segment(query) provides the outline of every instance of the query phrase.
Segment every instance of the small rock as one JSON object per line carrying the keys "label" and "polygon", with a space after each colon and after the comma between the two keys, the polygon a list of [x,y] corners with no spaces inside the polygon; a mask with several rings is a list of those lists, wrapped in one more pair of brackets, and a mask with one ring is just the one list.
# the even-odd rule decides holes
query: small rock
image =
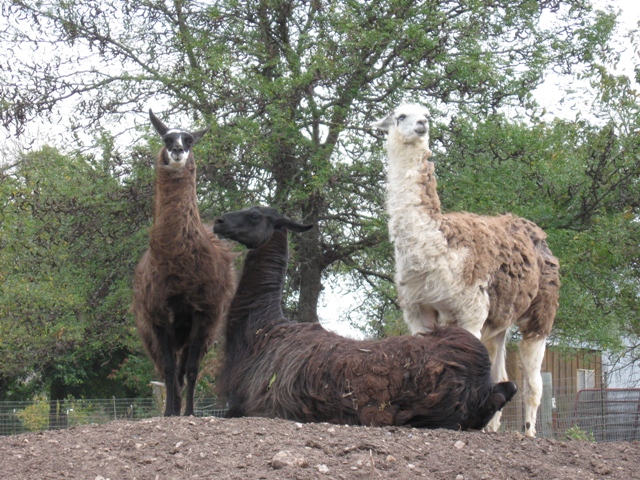
{"label": "small rock", "polygon": [[296,429],[301,429],[303,426],[303,424],[298,422],[297,421],[294,425]]}
{"label": "small rock", "polygon": [[464,480],[464,476],[461,474],[459,474],[457,475],[455,480]]}
{"label": "small rock", "polygon": [[611,467],[602,462],[594,460],[590,462],[594,472],[598,474],[599,475],[606,475],[611,473]]}
{"label": "small rock", "polygon": [[389,455],[386,457],[386,461],[389,462],[394,462],[396,461],[395,457],[391,456],[393,455]]}
{"label": "small rock", "polygon": [[[303,457],[294,457],[290,451],[280,451],[273,456],[271,462],[272,468],[277,469],[281,469],[290,466],[303,467],[303,468],[308,466],[308,461]],[[251,454],[248,455],[247,458],[251,458]]]}
{"label": "small rock", "polygon": [[458,440],[454,445],[455,448],[460,449],[464,448],[466,446],[465,442]]}
{"label": "small rock", "polygon": [[326,465],[322,464],[317,466],[319,472],[322,473],[327,473],[329,472],[329,468]]}
{"label": "small rock", "polygon": [[286,451],[281,451],[277,453],[272,457],[271,464],[272,468],[277,469],[281,469],[290,465],[290,452]]}

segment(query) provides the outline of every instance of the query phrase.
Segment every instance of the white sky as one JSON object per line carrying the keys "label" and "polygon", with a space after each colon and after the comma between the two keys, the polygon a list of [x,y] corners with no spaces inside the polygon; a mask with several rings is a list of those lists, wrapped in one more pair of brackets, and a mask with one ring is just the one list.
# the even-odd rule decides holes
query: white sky
{"label": "white sky", "polygon": [[[566,96],[565,89],[569,85],[576,90],[589,89],[586,82],[573,81],[569,83],[567,78],[563,78],[551,73],[547,77],[545,83],[538,88],[534,93],[537,101],[546,108],[548,120],[557,117],[573,119],[578,111],[588,112],[590,108],[590,97],[586,95],[582,96],[578,94],[572,98]],[[618,19],[618,35],[616,41],[619,49],[623,51],[620,62],[614,72],[618,74],[624,74],[634,79],[634,66],[640,64],[640,59],[631,42],[626,36],[629,31],[637,27],[640,20],[640,0],[593,0],[595,8],[605,10],[609,7],[623,12]]]}

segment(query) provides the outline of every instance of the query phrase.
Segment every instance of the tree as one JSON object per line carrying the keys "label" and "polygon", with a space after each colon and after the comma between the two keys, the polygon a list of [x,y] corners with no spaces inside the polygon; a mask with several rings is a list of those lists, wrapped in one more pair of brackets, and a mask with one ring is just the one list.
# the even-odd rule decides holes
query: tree
{"label": "tree", "polygon": [[553,333],[556,341],[567,345],[621,350],[621,339],[640,335],[637,318],[638,307],[637,242],[640,226],[637,221],[640,204],[640,190],[638,186],[640,145],[636,135],[610,123],[598,126],[560,120],[532,125],[512,122],[497,114],[479,125],[460,120],[448,125],[440,140],[445,147],[433,155],[438,162],[440,196],[445,210],[467,210],[490,214],[510,212],[535,220],[549,235],[549,244],[561,263],[562,283],[560,305]]}
{"label": "tree", "polygon": [[[74,125],[81,127],[116,121],[145,110],[151,99],[164,99],[171,114],[216,124],[200,169],[200,184],[212,208],[203,212],[213,214],[248,203],[263,202],[322,227],[299,239],[290,289],[299,293],[297,302],[289,302],[292,316],[303,321],[317,321],[317,306],[323,279],[331,272],[347,272],[355,284],[383,282],[390,277],[389,250],[377,247],[387,239],[382,210],[383,169],[379,153],[381,141],[371,148],[366,123],[406,97],[429,102],[436,118],[454,113],[484,115],[507,105],[530,106],[530,91],[541,82],[545,70],[555,65],[567,70],[586,64],[607,46],[613,15],[590,15],[590,3],[582,0],[556,1],[486,2],[385,0],[377,2],[302,0],[216,1],[203,4],[188,0],[165,2],[137,2],[126,0],[48,2],[17,0],[3,3],[9,21],[1,37],[6,50],[14,53],[10,69],[2,70],[0,118],[5,126],[21,131],[31,117],[50,116],[63,101],[74,99]],[[556,16],[558,22],[546,28],[539,20],[547,12]],[[46,57],[23,54],[38,50],[52,53]]]}
{"label": "tree", "polygon": [[[637,334],[637,247],[638,109],[636,87],[628,77],[609,73],[618,58],[609,41],[615,28],[615,14],[592,11],[588,0],[492,2],[382,0],[377,2],[300,0],[134,2],[129,0],[51,1],[8,0],[1,3],[8,22],[0,31],[3,50],[12,56],[0,69],[0,121],[18,134],[34,119],[68,122],[75,133],[110,131],[116,136],[135,126],[134,119],[145,125],[148,105],[161,103],[168,123],[213,124],[212,132],[197,146],[198,185],[203,218],[253,203],[270,204],[303,221],[316,223],[319,228],[293,240],[294,261],[285,297],[290,317],[316,322],[318,299],[324,283],[334,282],[360,293],[363,303],[351,314],[367,316],[369,333],[383,335],[400,331],[392,277],[393,265],[384,212],[384,157],[381,139],[366,125],[404,99],[425,102],[433,111],[432,138],[443,209],[493,214],[510,211],[531,219],[547,230],[554,253],[560,257],[563,280],[556,332],[559,341],[621,349],[620,337]],[[26,250],[13,249],[12,263],[2,264],[0,274],[18,283],[4,299],[17,325],[34,315],[43,326],[54,317],[68,323],[75,340],[112,314],[124,325],[123,305],[128,305],[127,289],[104,297],[96,314],[87,306],[101,285],[75,258],[96,258],[101,271],[114,270],[106,284],[124,285],[147,240],[143,230],[150,222],[152,164],[144,140],[143,150],[107,148],[99,161],[79,162],[89,181],[74,189],[64,186],[33,199],[19,168],[6,171],[2,186],[7,238],[37,243],[40,230],[52,237],[78,228],[78,245],[38,244],[37,255],[54,257],[65,287],[52,293],[41,286],[44,299],[69,291],[74,294],[56,302],[27,304],[20,288],[43,269]],[[531,92],[551,69],[587,80],[594,102],[590,117],[551,121],[537,108]],[[9,351],[28,348],[45,353],[55,347],[54,335],[44,328],[14,336]],[[20,217],[11,188],[24,190],[29,202],[60,219],[48,227],[42,218]],[[77,374],[77,349],[68,348],[60,370]],[[111,245],[95,228],[79,229],[95,217],[103,219],[102,232],[111,232]],[[76,218],[76,196],[87,201],[86,215]],[[127,339],[114,337],[113,346],[122,345],[127,353],[135,349]],[[26,375],[17,362],[7,362],[11,375]],[[91,359],[100,349],[86,347]],[[118,223],[109,215],[119,208]]]}
{"label": "tree", "polygon": [[66,156],[51,148],[46,148],[23,156],[12,169],[5,173],[0,189],[0,277],[0,356],[3,360],[0,370],[4,383],[0,396],[7,398],[25,391],[49,389],[51,400],[65,399],[69,394],[98,396],[118,392],[125,397],[136,390],[114,384],[108,377],[132,354],[140,350],[128,313],[131,296],[131,275],[136,259],[146,244],[145,232],[138,227],[148,214],[147,199],[152,185],[147,171],[151,157],[141,155],[138,163],[145,163],[141,176],[128,169],[126,179],[118,178],[125,172],[115,170],[101,161],[80,156]]}

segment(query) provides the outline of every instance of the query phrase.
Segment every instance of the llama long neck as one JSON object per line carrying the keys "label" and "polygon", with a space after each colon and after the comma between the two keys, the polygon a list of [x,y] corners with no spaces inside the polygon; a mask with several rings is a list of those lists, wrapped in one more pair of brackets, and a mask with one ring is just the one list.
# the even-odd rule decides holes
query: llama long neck
{"label": "llama long neck", "polygon": [[240,281],[230,308],[227,320],[227,352],[228,356],[234,352],[242,350],[242,346],[252,342],[257,333],[273,324],[287,322],[282,311],[282,294],[288,262],[288,243],[286,230],[276,230],[265,244],[258,248],[248,251],[246,256]]}
{"label": "llama long neck", "polygon": [[433,162],[428,160],[431,156],[431,152],[426,144],[419,142],[412,144],[404,144],[390,140],[388,151],[389,160],[388,171],[388,198],[387,203],[389,211],[400,211],[410,208],[420,208],[424,213],[437,219],[441,217],[440,201],[437,192],[437,184]]}
{"label": "llama long neck", "polygon": [[155,195],[154,200],[154,223],[150,233],[150,251],[166,256],[172,256],[179,255],[190,248],[190,242],[198,237],[201,233],[202,226],[197,203],[196,186],[196,173],[195,164],[191,158],[183,168],[173,168],[165,165],[162,161],[164,148],[160,153],[156,171]]}
{"label": "llama long neck", "polygon": [[442,218],[439,198],[437,192],[437,182],[435,177],[434,164],[428,160],[431,156],[431,152],[425,142],[419,141],[409,144],[403,143],[401,138],[395,138],[391,131],[388,144],[388,158],[387,211],[390,218],[389,227],[392,240],[396,241],[399,233],[415,229],[416,223],[428,231],[435,231],[439,228]]}

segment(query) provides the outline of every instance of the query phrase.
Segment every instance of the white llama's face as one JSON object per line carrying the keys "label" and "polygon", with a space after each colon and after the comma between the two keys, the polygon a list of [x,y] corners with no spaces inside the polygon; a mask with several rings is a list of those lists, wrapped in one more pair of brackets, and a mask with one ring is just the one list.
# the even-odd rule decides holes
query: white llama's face
{"label": "white llama's face", "polygon": [[403,104],[398,107],[385,118],[376,122],[372,123],[372,127],[379,129],[388,133],[389,142],[396,144],[414,144],[419,142],[427,144],[429,139],[428,134],[429,130],[428,121],[428,111],[424,106],[416,104]]}
{"label": "white llama's face", "polygon": [[412,105],[403,105],[399,107],[392,113],[391,124],[388,131],[396,130],[395,134],[399,134],[404,139],[404,143],[413,143],[424,140],[428,143],[428,138],[429,128],[427,115],[428,113],[427,109],[419,105],[410,104]]}

